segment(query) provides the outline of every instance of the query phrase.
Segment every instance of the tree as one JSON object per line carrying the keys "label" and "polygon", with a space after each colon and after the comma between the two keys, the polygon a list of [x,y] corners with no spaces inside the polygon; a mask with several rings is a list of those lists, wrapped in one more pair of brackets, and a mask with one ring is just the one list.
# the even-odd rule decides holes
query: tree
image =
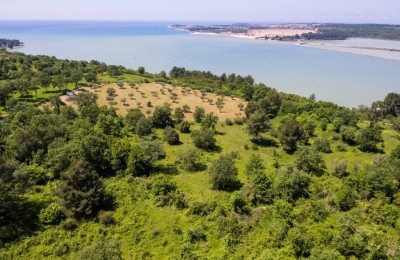
{"label": "tree", "polygon": [[219,158],[212,162],[209,172],[211,184],[213,189],[224,190],[234,190],[239,186],[239,182],[237,178],[238,173],[238,169],[235,165],[235,161],[233,156],[230,154],[228,155],[221,155]]}
{"label": "tree", "polygon": [[139,67],[138,70],[139,75],[140,74],[144,74],[145,72],[145,68],[143,67]]}
{"label": "tree", "polygon": [[179,135],[174,129],[170,127],[166,127],[163,132],[164,136],[164,140],[169,144],[171,145],[175,145],[180,143],[179,139]]}
{"label": "tree", "polygon": [[221,98],[217,98],[217,99],[216,103],[215,103],[221,114],[221,112],[225,104],[223,98],[219,97]]}
{"label": "tree", "polygon": [[214,137],[214,131],[208,128],[202,128],[200,131],[198,130],[192,132],[191,137],[196,147],[202,149],[206,150],[210,150],[215,149],[216,145],[216,140]]}
{"label": "tree", "polygon": [[307,147],[301,147],[296,153],[297,157],[296,164],[296,166],[299,170],[319,176],[321,176],[326,168],[325,162],[324,161],[322,157],[318,152],[314,151]]}
{"label": "tree", "polygon": [[262,110],[258,110],[251,114],[247,122],[249,134],[253,136],[257,139],[258,138],[260,133],[267,131],[270,127],[269,121],[268,120],[268,116]]}
{"label": "tree", "polygon": [[365,128],[360,130],[359,133],[356,138],[359,145],[359,149],[362,151],[369,152],[374,152],[378,150],[377,145],[378,143],[383,141],[382,136],[382,131],[379,127],[375,126],[376,127],[371,127]]}
{"label": "tree", "polygon": [[212,113],[210,113],[205,116],[201,123],[202,128],[207,128],[215,130],[215,127],[218,121],[218,117],[216,116]]}
{"label": "tree", "polygon": [[119,81],[118,80],[117,85],[121,90],[123,88],[124,84],[124,82]]}
{"label": "tree", "polygon": [[178,158],[177,163],[180,164],[183,169],[190,172],[194,172],[204,170],[205,167],[206,169],[206,166],[202,164],[201,159],[201,152],[196,149],[188,149],[190,150],[182,151],[178,154]]}
{"label": "tree", "polygon": [[308,138],[304,130],[297,120],[293,119],[283,121],[279,127],[279,133],[278,137],[282,145],[284,150],[289,153],[292,153],[297,150],[297,144],[300,143],[305,144],[308,142]]}
{"label": "tree", "polygon": [[125,107],[126,103],[126,98],[121,98],[120,100],[123,104]]}
{"label": "tree", "polygon": [[179,129],[181,133],[190,133],[190,122],[189,122],[185,120],[186,121],[182,121],[179,125]]}
{"label": "tree", "polygon": [[254,204],[258,202],[263,203],[267,203],[271,202],[272,194],[271,189],[272,185],[272,181],[269,179],[265,173],[265,167],[261,158],[259,155],[252,155],[246,165],[245,173],[249,181],[251,192],[252,192],[251,199]]}
{"label": "tree", "polygon": [[88,72],[87,74],[86,72],[85,79],[88,81],[86,82],[91,82],[93,83],[97,81],[97,77],[96,73],[92,72]]}
{"label": "tree", "polygon": [[114,88],[110,87],[111,88],[107,88],[107,94],[110,96],[114,96],[116,92],[116,90]]}
{"label": "tree", "polygon": [[168,126],[172,126],[174,125],[173,122],[171,115],[171,108],[167,105],[166,104],[160,107],[156,107],[153,113],[152,118],[153,123],[154,127],[159,128],[164,128]]}
{"label": "tree", "polygon": [[39,84],[46,89],[46,93],[48,91],[48,87],[50,86],[52,82],[51,77],[49,74],[42,72],[37,76]]}
{"label": "tree", "polygon": [[70,79],[74,84],[75,82],[75,87],[77,87],[79,81],[82,79],[83,75],[82,71],[79,70],[75,70],[71,72],[71,76]]}
{"label": "tree", "polygon": [[153,124],[152,120],[147,118],[143,116],[139,118],[136,124],[135,129],[136,134],[141,137],[149,135],[153,132]]}
{"label": "tree", "polygon": [[183,109],[178,107],[178,108],[175,109],[174,114],[174,119],[177,124],[181,123],[183,120],[185,116]]}
{"label": "tree", "polygon": [[73,216],[77,218],[92,216],[95,214],[100,207],[104,198],[104,190],[103,183],[99,176],[91,166],[91,165],[81,160],[79,160],[71,165],[67,171],[62,174],[62,182],[58,187],[56,192],[60,200],[61,205]]}
{"label": "tree", "polygon": [[75,101],[77,103],[79,110],[81,110],[85,107],[96,105],[96,102],[98,98],[97,94],[89,92],[81,92],[76,96]]}
{"label": "tree", "polygon": [[311,182],[311,179],[309,175],[293,167],[289,167],[285,168],[281,168],[274,180],[273,188],[276,196],[289,202],[295,201],[301,198],[307,198],[309,194],[309,190],[308,189]]}
{"label": "tree", "polygon": [[134,131],[139,120],[140,119],[145,117],[145,116],[138,107],[134,109],[129,109],[125,118],[125,124],[130,131]]}
{"label": "tree", "polygon": [[154,171],[155,167],[155,163],[156,161],[165,157],[165,152],[162,147],[161,143],[157,141],[146,141],[142,140],[132,148],[128,158],[127,169],[127,173],[137,177],[142,176],[147,176]]}
{"label": "tree", "polygon": [[201,122],[205,116],[205,112],[204,108],[200,107],[196,107],[196,108],[193,114],[194,119],[196,123],[201,123]]}
{"label": "tree", "polygon": [[315,144],[313,144],[316,150],[316,151],[326,153],[330,153],[331,151],[329,139],[323,136],[324,137],[319,137],[315,138],[314,143]]}

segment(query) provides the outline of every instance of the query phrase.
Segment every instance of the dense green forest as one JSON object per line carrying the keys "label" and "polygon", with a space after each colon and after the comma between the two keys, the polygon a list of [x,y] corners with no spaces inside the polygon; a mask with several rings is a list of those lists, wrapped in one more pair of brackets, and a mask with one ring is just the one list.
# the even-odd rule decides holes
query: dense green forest
{"label": "dense green forest", "polygon": [[400,26],[396,25],[365,24],[324,24],[318,28],[317,33],[307,33],[300,35],[307,40],[344,40],[348,38],[370,38],[375,39],[396,40],[400,40]]}
{"label": "dense green forest", "polygon": [[[314,94],[308,98],[278,92],[262,84],[256,84],[251,76],[221,75],[175,67],[168,73],[150,74],[142,67],[135,70],[94,61],[75,61],[0,51],[0,259],[300,259],[400,259],[400,94],[389,92],[384,100],[356,109],[348,109],[329,102],[317,101]],[[58,96],[66,91],[84,86],[99,88],[105,82],[124,82],[132,86],[145,82],[156,82],[217,93],[225,103],[232,98],[242,98],[248,101],[244,118],[238,117],[221,121],[214,115],[199,107],[189,109],[194,116],[194,123],[186,120],[182,111],[189,108],[172,110],[168,104],[156,108],[151,115],[145,115],[138,109],[132,109],[123,117],[112,107],[98,106],[96,93],[82,91],[76,97],[77,110],[62,103]]]}

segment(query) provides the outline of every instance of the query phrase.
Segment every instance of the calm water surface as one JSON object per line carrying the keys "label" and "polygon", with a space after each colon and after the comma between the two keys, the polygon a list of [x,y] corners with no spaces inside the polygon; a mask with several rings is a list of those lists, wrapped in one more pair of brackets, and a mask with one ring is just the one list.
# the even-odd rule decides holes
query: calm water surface
{"label": "calm water surface", "polygon": [[[97,60],[133,68],[143,66],[150,72],[168,71],[174,66],[183,66],[190,69],[209,70],[218,74],[224,73],[250,74],[258,81],[285,92],[299,94],[305,96],[315,93],[318,99],[332,101],[342,105],[355,107],[361,104],[369,104],[375,100],[383,99],[390,92],[400,92],[400,62],[351,54],[284,44],[217,36],[193,35],[168,29],[167,23],[109,22],[10,22],[0,21],[0,38],[15,38],[24,42],[26,47],[18,50],[25,53],[52,55],[61,58],[84,60]],[[378,42],[374,42],[374,46],[381,46]]]}

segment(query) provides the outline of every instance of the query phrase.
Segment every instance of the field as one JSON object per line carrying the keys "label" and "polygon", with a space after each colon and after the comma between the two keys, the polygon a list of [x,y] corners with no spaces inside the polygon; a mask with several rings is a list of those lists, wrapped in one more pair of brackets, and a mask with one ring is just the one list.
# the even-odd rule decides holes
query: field
{"label": "field", "polygon": [[[151,114],[156,106],[161,106],[166,102],[170,104],[173,109],[187,105],[190,107],[190,112],[185,114],[186,119],[192,121],[193,119],[192,113],[196,107],[203,107],[207,113],[214,113],[221,121],[228,118],[232,119],[238,117],[244,116],[244,112],[238,108],[240,103],[246,108],[247,102],[239,98],[227,97],[222,97],[218,94],[202,92],[199,90],[193,90],[189,88],[185,88],[162,83],[153,83],[145,83],[137,84],[132,87],[125,83],[122,88],[118,87],[116,83],[107,84],[95,89],[91,89],[88,87],[81,88],[81,90],[95,92],[98,96],[98,104],[103,105],[110,106],[107,90],[111,88],[115,90],[113,97],[115,103],[111,106],[115,107],[120,115],[125,115],[128,109],[133,108],[140,108],[144,114]],[[74,101],[69,99],[65,94],[60,98],[65,104],[75,106]],[[223,98],[224,104],[221,110],[217,107],[216,102],[218,98]]]}

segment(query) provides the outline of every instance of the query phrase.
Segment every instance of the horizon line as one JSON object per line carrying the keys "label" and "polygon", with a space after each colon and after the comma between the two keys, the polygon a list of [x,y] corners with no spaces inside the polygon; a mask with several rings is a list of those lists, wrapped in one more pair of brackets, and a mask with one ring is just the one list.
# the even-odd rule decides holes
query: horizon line
{"label": "horizon line", "polygon": [[311,21],[307,22],[301,21],[303,22],[297,21],[259,21],[261,20],[255,21],[220,21],[204,20],[200,21],[200,20],[196,21],[192,20],[141,20],[119,19],[1,19],[0,17],[0,22],[19,22],[17,21],[26,22],[32,21],[41,22],[86,22],[154,22],[177,23],[228,23],[232,24],[236,23],[243,24],[258,24],[262,23],[279,24],[356,24],[360,25],[365,24],[388,25],[400,25],[400,23],[371,22],[331,22]]}

